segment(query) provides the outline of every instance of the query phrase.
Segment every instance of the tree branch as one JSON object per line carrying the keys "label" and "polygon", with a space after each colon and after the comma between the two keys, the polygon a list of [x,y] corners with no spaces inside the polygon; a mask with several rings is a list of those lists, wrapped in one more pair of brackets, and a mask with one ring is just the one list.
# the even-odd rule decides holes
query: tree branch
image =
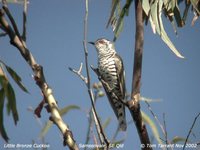
{"label": "tree branch", "polygon": [[107,146],[103,148],[108,148],[109,144],[109,142],[106,137],[105,132],[104,134],[103,128],[100,122],[95,106],[95,100],[93,92],[91,88],[90,74],[89,71],[88,57],[87,40],[87,34],[88,12],[88,0],[85,0],[85,10],[84,27],[84,38],[83,42],[84,52],[86,68],[85,67],[86,71],[87,77],[85,77],[81,74],[82,70],[82,62],[79,70],[76,70],[70,67],[69,68],[70,72],[71,71],[80,77],[81,80],[85,82],[86,85],[88,90],[88,94],[89,94],[92,106],[91,109],[95,124],[98,136],[101,144]]}
{"label": "tree branch", "polygon": [[88,0],[85,0],[86,6],[85,4],[86,11],[85,11],[84,28],[84,40],[83,42],[85,57],[86,70],[88,82],[87,83],[88,92],[91,100],[92,107],[92,111],[96,127],[97,131],[101,144],[106,145],[107,148],[109,145],[109,143],[103,130],[103,128],[98,117],[95,106],[94,101],[94,96],[91,88],[90,77],[88,61],[88,57],[87,42],[87,28],[88,24],[87,26],[88,20]]}
{"label": "tree branch", "polygon": [[185,150],[186,145],[190,135],[195,124],[197,120],[200,115],[200,113],[198,113],[198,114],[195,118],[189,131],[184,144],[183,149],[184,150]]}
{"label": "tree branch", "polygon": [[162,125],[158,118],[154,113],[150,105],[146,100],[145,102],[147,105],[149,110],[154,118],[158,124],[165,138],[165,141],[167,145],[168,143],[167,135],[166,126],[165,119],[165,115],[163,115],[164,122],[164,126]]}
{"label": "tree branch", "polygon": [[[88,113],[88,123],[89,123],[87,131],[86,139],[85,144],[88,144],[90,140],[90,135],[92,128],[93,124],[92,113],[92,107],[91,107]],[[98,97],[98,93],[96,90],[94,98],[94,102],[96,105],[96,102]],[[85,149],[86,150],[86,146]]]}
{"label": "tree branch", "polygon": [[[98,116],[96,111],[95,104],[96,100],[97,96],[96,98],[97,95],[94,96],[91,88],[91,87],[92,86],[87,84],[90,83],[90,77],[88,81],[88,74],[87,77],[84,77],[82,74],[82,62],[79,69],[80,70],[76,70],[70,67],[69,66],[69,70],[76,74],[83,82],[84,80],[84,82],[88,89],[88,91],[90,98],[92,106],[91,105],[91,110],[89,112],[89,129],[92,123],[92,120],[91,115],[93,115],[94,120],[97,131],[99,138],[100,142],[103,146],[105,143],[108,148],[109,144],[109,143],[107,139],[103,130],[103,127],[102,127]],[[86,140],[86,145],[89,141],[89,134],[90,130],[88,129]],[[89,71],[89,68],[85,67],[87,68],[85,69]],[[87,60],[86,63],[88,63]]]}
{"label": "tree branch", "polygon": [[83,63],[81,63],[80,66],[79,70],[76,70],[70,67],[69,66],[69,70],[76,74],[76,75],[80,77],[81,80],[85,82],[86,86],[88,82],[88,81],[86,77],[85,77],[81,74],[82,70]]}
{"label": "tree branch", "polygon": [[147,146],[150,142],[147,130],[145,125],[142,119],[142,115],[140,109],[140,102],[139,104],[140,94],[141,77],[142,69],[142,65],[143,45],[144,36],[143,21],[143,12],[142,5],[140,0],[135,0],[135,9],[136,21],[135,19],[136,25],[135,44],[134,62],[133,69],[132,88],[131,99],[132,100],[128,101],[128,107],[133,119],[137,129],[140,139],[142,145],[141,149],[145,150],[149,150],[153,149]]}
{"label": "tree branch", "polygon": [[[26,46],[18,31],[18,29],[14,19],[13,18],[7,7],[7,5],[3,5],[3,9],[0,9],[0,24],[1,24],[4,31],[8,34],[10,39],[10,43],[18,49],[22,56],[26,61],[29,65],[34,73],[34,78],[36,82],[43,94],[44,98],[48,104],[50,109],[52,121],[55,123],[60,130],[63,135],[63,144],[68,146],[71,150],[78,150],[78,146],[76,144],[74,139],[73,138],[72,133],[68,127],[64,122],[61,117],[58,110],[59,110],[58,106],[52,92],[52,90],[47,83],[43,72],[43,67],[37,63],[35,59],[31,53]],[[5,11],[14,29],[14,31],[4,16],[4,11]],[[5,0],[4,0],[4,4],[5,4]]]}

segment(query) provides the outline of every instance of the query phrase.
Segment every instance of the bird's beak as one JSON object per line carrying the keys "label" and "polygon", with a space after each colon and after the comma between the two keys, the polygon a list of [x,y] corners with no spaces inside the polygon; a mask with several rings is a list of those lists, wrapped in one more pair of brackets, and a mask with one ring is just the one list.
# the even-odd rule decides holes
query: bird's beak
{"label": "bird's beak", "polygon": [[93,42],[87,42],[90,44],[95,45],[95,43]]}

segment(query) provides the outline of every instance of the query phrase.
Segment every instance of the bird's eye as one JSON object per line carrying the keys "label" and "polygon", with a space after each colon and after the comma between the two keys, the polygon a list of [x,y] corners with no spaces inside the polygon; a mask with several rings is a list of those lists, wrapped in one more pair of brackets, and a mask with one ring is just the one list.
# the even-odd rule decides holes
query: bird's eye
{"label": "bird's eye", "polygon": [[100,40],[99,42],[100,44],[104,44],[106,43],[102,40]]}

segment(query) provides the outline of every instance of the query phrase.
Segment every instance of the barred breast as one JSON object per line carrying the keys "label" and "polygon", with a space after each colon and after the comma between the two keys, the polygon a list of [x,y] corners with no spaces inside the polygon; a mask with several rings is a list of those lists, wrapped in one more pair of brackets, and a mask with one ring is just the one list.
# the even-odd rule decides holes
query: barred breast
{"label": "barred breast", "polygon": [[115,62],[113,58],[107,58],[99,60],[99,71],[105,82],[106,81],[109,85],[112,90],[113,89],[116,87],[117,81],[117,72]]}

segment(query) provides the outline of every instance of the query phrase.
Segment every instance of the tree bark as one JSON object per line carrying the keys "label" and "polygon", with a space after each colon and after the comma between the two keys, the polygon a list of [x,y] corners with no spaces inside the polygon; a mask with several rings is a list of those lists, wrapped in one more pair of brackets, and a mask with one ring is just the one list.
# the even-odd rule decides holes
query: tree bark
{"label": "tree bark", "polygon": [[142,119],[142,115],[140,109],[140,102],[139,104],[140,94],[141,81],[142,71],[142,62],[143,48],[144,36],[143,17],[143,12],[142,5],[140,0],[135,0],[135,18],[136,26],[135,43],[134,60],[133,69],[132,86],[131,99],[128,103],[128,107],[134,121],[135,125],[137,129],[138,134],[140,138],[141,144],[141,149],[144,150],[152,150],[152,148],[150,146],[150,142],[147,130],[145,125]]}

